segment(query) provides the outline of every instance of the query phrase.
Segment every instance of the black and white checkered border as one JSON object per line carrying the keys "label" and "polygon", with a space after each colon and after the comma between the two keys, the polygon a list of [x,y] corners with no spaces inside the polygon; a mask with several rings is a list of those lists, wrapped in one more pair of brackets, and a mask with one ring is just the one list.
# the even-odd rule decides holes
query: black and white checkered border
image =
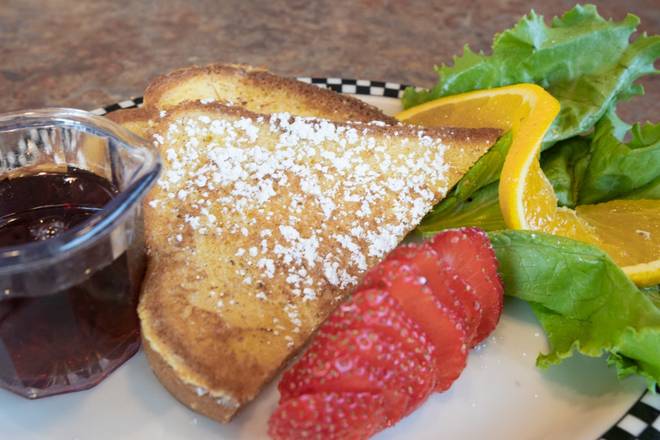
{"label": "black and white checkered border", "polygon": [[351,94],[374,96],[381,96],[393,98],[400,98],[407,86],[403,84],[388,82],[367,80],[338,78],[302,77],[298,77],[297,80],[330,89],[340,93]]}
{"label": "black and white checkered border", "polygon": [[[660,389],[656,388],[656,394],[647,391],[614,426],[601,436],[599,440],[660,440]],[[299,81],[330,89],[340,93],[373,96],[380,96],[394,98],[400,98],[407,86],[402,84],[381,81],[361,80],[337,78],[298,77]],[[99,115],[104,115],[111,112],[123,109],[140,107],[143,102],[143,97],[136,97],[93,110],[92,113]]]}
{"label": "black and white checkered border", "polygon": [[660,387],[656,386],[656,392],[647,391],[628,411],[615,425],[602,435],[600,440],[660,440]]}
{"label": "black and white checkered border", "polygon": [[[305,77],[297,77],[299,81],[325,88],[341,93],[371,96],[380,96],[392,98],[400,98],[407,85],[390,82],[355,79],[337,78]],[[123,109],[140,107],[144,101],[142,97],[128,99],[105,107],[92,110],[92,113],[99,115],[104,115],[113,111]]]}
{"label": "black and white checkered border", "polygon": [[141,107],[143,103],[143,97],[136,97],[125,100],[103,107],[97,108],[91,111],[91,113],[101,116],[111,112],[123,109],[134,108]]}

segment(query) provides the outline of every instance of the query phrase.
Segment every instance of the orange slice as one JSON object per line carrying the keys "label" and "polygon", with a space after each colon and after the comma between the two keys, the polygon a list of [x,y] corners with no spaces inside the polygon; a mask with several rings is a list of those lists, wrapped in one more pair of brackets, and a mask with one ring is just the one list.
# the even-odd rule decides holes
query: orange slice
{"label": "orange slice", "polygon": [[585,205],[577,206],[576,211],[577,217],[587,222],[594,230],[596,235],[601,241],[600,247],[608,253],[613,259],[636,284],[643,286],[648,286],[660,283],[660,200],[614,200],[609,202],[593,205]]}
{"label": "orange slice", "polygon": [[482,90],[441,98],[396,114],[397,119],[409,123],[428,126],[485,127],[512,129],[513,140],[502,170],[499,187],[499,203],[505,223],[509,228],[535,230],[567,237],[593,244],[607,252],[638,285],[660,284],[660,201],[638,200],[615,201],[602,204],[581,206],[574,210],[558,207],[554,190],[542,171],[539,161],[542,140],[559,111],[559,102],[542,88],[533,84],[521,84],[511,86]]}

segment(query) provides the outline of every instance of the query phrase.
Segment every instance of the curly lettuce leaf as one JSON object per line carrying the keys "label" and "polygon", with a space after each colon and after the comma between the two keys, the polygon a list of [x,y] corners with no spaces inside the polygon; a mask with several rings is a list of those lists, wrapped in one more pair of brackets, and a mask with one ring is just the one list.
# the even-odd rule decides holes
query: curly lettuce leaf
{"label": "curly lettuce leaf", "polygon": [[512,139],[511,131],[502,135],[491,149],[475,163],[448,195],[427,214],[416,230],[423,235],[436,232],[443,229],[461,226],[477,226],[487,230],[497,230],[505,227],[499,208],[497,190],[497,184],[506,155],[510,147]]}
{"label": "curly lettuce leaf", "polygon": [[654,285],[656,286],[652,286],[641,288],[639,289],[646,294],[656,306],[660,308],[660,285]]}
{"label": "curly lettuce leaf", "polygon": [[533,82],[545,87],[555,82],[572,80],[585,74],[595,73],[605,67],[614,66],[627,46],[629,38],[640,21],[637,17],[630,14],[622,21],[617,23],[603,19],[593,5],[578,5],[559,18],[555,17],[550,27],[546,25],[543,17],[532,11],[518,22],[513,28],[496,35],[493,41],[492,55],[477,54],[465,46],[463,55],[454,58],[453,66],[442,65],[435,68],[439,76],[438,84],[429,91],[407,91],[404,97],[405,108],[439,97],[476,90],[524,82]]}
{"label": "curly lettuce leaf", "polygon": [[436,68],[439,78],[437,85],[430,90],[406,89],[402,100],[405,109],[441,97],[476,90],[526,82],[540,84],[561,102],[561,111],[545,139],[545,148],[557,141],[569,138],[590,129],[614,101],[643,93],[643,89],[634,83],[640,76],[656,72],[653,63],[660,55],[660,36],[641,36],[630,45],[629,40],[639,23],[639,18],[629,13],[620,23],[602,18],[594,5],[578,5],[560,17],[555,17],[549,27],[542,17],[533,11],[518,22],[514,27],[495,36],[491,55],[473,52],[466,45],[463,56],[455,57],[452,66],[442,65]]}
{"label": "curly lettuce leaf", "polygon": [[560,205],[574,208],[577,204],[579,191],[581,182],[589,162],[589,154],[590,144],[588,139],[578,136],[560,142],[551,149],[546,151],[541,157],[541,165],[544,173],[552,185]]}
{"label": "curly lettuce leaf", "polygon": [[628,143],[623,142],[624,135],[631,127],[619,120],[611,111],[597,124],[592,139],[589,164],[586,168],[579,190],[579,204],[589,204],[603,202],[631,193],[652,183],[660,177],[660,124],[647,123],[642,125],[638,124],[632,127],[632,140]]}
{"label": "curly lettuce leaf", "polygon": [[425,237],[434,235],[441,230],[466,226],[478,227],[486,231],[494,231],[506,228],[499,204],[498,193],[498,182],[494,182],[473,192],[463,200],[455,196],[448,203],[442,202],[437,206],[441,209],[432,211],[415,230],[416,234]]}
{"label": "curly lettuce leaf", "polygon": [[[660,36],[640,36],[630,43],[630,38],[640,21],[633,14],[618,22],[602,18],[593,5],[578,5],[559,18],[554,18],[550,26],[545,24],[543,18],[532,11],[512,28],[495,37],[491,55],[477,54],[466,47],[464,55],[454,58],[453,66],[438,66],[439,81],[433,89],[425,91],[406,90],[403,99],[404,106],[409,107],[435,98],[473,90],[525,82],[534,82],[544,87],[560,101],[561,111],[545,138],[542,165],[557,193],[560,205],[572,207],[579,203],[606,198],[658,198],[660,183],[651,168],[636,177],[628,167],[621,172],[635,181],[627,184],[622,178],[614,185],[611,178],[616,162],[597,159],[586,174],[591,159],[592,139],[576,136],[592,131],[597,121],[607,116],[608,108],[613,113],[619,101],[643,93],[642,87],[634,83],[640,76],[658,73],[653,64],[660,56]],[[489,173],[469,173],[458,183],[457,188],[425,218],[417,233],[429,234],[450,226],[473,225],[492,230],[504,224],[495,206],[498,200],[488,200],[486,194],[494,194],[493,175],[500,172],[502,163],[498,154],[484,156],[477,164]],[[633,141],[625,148],[636,149],[636,141],[643,148],[650,147],[655,132],[645,126],[634,126]],[[625,156],[620,134],[631,127],[614,124],[609,128],[604,122],[600,132],[611,130],[618,142],[603,142],[610,136],[603,136],[601,142],[618,148],[620,158]],[[650,150],[627,155],[636,158],[651,154]],[[637,160],[625,159],[631,164]]]}
{"label": "curly lettuce leaf", "polygon": [[622,199],[660,199],[660,176],[648,184],[620,197]]}
{"label": "curly lettuce leaf", "polygon": [[[647,124],[635,124],[632,128],[632,140],[629,142],[628,146],[632,149],[644,148],[651,145],[657,145],[660,141],[660,124],[645,123]],[[620,137],[618,138],[621,140],[624,138]]]}
{"label": "curly lettuce leaf", "polygon": [[594,358],[608,352],[608,362],[615,367],[620,378],[636,373],[646,378],[650,388],[660,381],[660,311],[648,295],[637,288],[621,270],[605,253],[590,245],[560,237],[526,231],[502,231],[489,234],[498,259],[506,294],[527,301],[546,333],[550,346],[550,351],[537,357],[537,365],[544,368],[556,364],[578,352]]}
{"label": "curly lettuce leaf", "polygon": [[610,108],[616,106],[617,102],[634,96],[643,94],[643,87],[634,83],[641,76],[659,73],[654,67],[654,63],[660,56],[660,36],[650,36],[643,35],[636,40],[623,52],[615,65],[593,74],[587,74],[574,79],[551,84],[545,89],[560,102],[561,108],[559,114],[544,139],[544,149],[553,145],[556,141],[569,138],[578,134],[589,131]]}
{"label": "curly lettuce leaf", "polygon": [[[660,124],[647,123],[630,126],[619,119],[614,112],[610,110],[597,124],[594,133],[587,137],[577,136],[560,142],[553,148],[544,152],[541,158],[542,168],[546,176],[552,184],[560,205],[574,207],[579,204],[590,204],[604,202],[618,198],[639,199],[660,199]],[[627,143],[622,140],[630,133],[632,139]]]}

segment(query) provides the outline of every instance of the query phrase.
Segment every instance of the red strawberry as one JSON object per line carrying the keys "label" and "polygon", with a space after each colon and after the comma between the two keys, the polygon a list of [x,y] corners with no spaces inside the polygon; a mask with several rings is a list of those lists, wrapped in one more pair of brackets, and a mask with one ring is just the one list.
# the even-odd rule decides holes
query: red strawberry
{"label": "red strawberry", "polygon": [[378,366],[386,369],[397,374],[383,383],[386,389],[397,390],[403,392],[407,401],[402,417],[408,414],[418,407],[435,388],[436,369],[433,344],[429,341],[424,331],[406,315],[398,301],[386,292],[374,289],[368,289],[357,292],[352,299],[341,306],[324,324],[318,335],[339,334],[349,329],[358,330],[370,329],[389,341],[395,341],[395,345],[386,345],[398,351],[390,354],[398,361],[390,367],[378,361]]}
{"label": "red strawberry", "polygon": [[382,395],[374,393],[345,393],[324,392],[313,394],[308,394],[281,401],[269,421],[268,435],[275,440],[291,440],[296,439],[317,440],[351,440],[366,439],[386,427],[385,403]]}
{"label": "red strawberry", "polygon": [[472,342],[473,345],[482,341],[493,331],[501,315],[503,304],[503,287],[497,271],[497,261],[493,250],[487,236],[482,230],[475,228],[463,228],[444,231],[434,236],[428,243],[437,251],[440,260],[456,271],[458,275],[474,289],[482,309],[482,318],[475,337]]}
{"label": "red strawberry", "polygon": [[467,332],[467,340],[471,346],[476,345],[473,341],[480,323],[482,314],[481,307],[474,291],[453,269],[442,262],[437,253],[430,245],[424,243],[415,245],[404,245],[397,248],[388,255],[388,259],[396,259],[410,263],[417,267],[422,274],[427,280],[429,286],[439,300],[453,311],[461,318]]}
{"label": "red strawberry", "polygon": [[405,313],[423,329],[435,347],[434,355],[436,362],[436,391],[446,390],[456,379],[464,369],[467,355],[466,338],[466,332],[459,317],[450,309],[439,301],[425,282],[424,278],[414,266],[395,260],[387,259],[366,275],[364,282],[364,286],[383,288],[399,301]]}
{"label": "red strawberry", "polygon": [[284,376],[278,387],[282,399],[325,391],[348,392],[380,392],[385,396],[388,419],[392,424],[419,406],[432,391],[435,383],[434,369],[427,364],[422,363],[404,348],[402,343],[386,334],[375,332],[371,328],[341,330],[337,333],[320,332],[316,337],[306,353]]}
{"label": "red strawberry", "polygon": [[281,396],[280,404],[269,421],[269,434],[276,439],[365,439],[396,422],[415,408],[434,390],[441,391],[448,388],[464,368],[467,354],[466,344],[479,342],[489,333],[498,321],[502,306],[502,286],[497,273],[497,263],[485,233],[473,228],[443,232],[426,244],[405,246],[395,251],[384,261],[367,274],[361,288],[325,322],[306,353],[284,376],[279,385]]}
{"label": "red strawberry", "polygon": [[376,289],[366,289],[358,292],[348,301],[340,306],[323,325],[321,332],[336,332],[349,329],[369,328],[390,336],[401,342],[406,353],[412,356],[421,364],[431,369],[435,368],[433,360],[434,347],[420,327],[406,315],[398,301],[385,291]]}
{"label": "red strawberry", "polygon": [[[385,399],[388,419],[393,422],[403,417],[408,406],[409,397],[405,395],[404,387],[409,381],[405,375],[401,377],[399,365],[406,359],[401,347],[368,329],[362,330],[348,330],[335,334],[319,333],[306,353],[293,367],[285,373],[278,387],[283,400],[302,395],[323,392],[367,392],[382,393]],[[395,382],[403,380],[404,386]]]}
{"label": "red strawberry", "polygon": [[478,343],[477,338],[477,332],[482,320],[482,309],[478,298],[473,288],[451,267],[443,264],[438,261],[436,264],[441,264],[441,278],[447,295],[453,296],[459,300],[465,313],[467,339],[469,347],[472,347]]}

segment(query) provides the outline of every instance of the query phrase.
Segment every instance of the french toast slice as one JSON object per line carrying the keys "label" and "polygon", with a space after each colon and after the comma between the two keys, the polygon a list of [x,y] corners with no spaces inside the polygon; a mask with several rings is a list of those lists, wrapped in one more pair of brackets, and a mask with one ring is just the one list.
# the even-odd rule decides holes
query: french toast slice
{"label": "french toast slice", "polygon": [[146,241],[150,258],[139,307],[144,350],[160,382],[186,406],[224,423],[256,395],[304,345],[340,301],[347,297],[366,271],[392,250],[468,169],[498,139],[498,129],[433,129],[380,123],[340,122],[292,116],[288,113],[256,114],[239,107],[188,102],[170,108],[150,129],[163,157],[164,172],[145,204]]}
{"label": "french toast slice", "polygon": [[379,109],[358,99],[296,80],[275,75],[264,69],[246,65],[228,64],[214,64],[206,66],[195,66],[179,69],[156,78],[148,86],[144,94],[144,106],[163,110],[186,101],[201,100],[205,101],[214,100],[226,104],[240,106],[256,113],[269,113],[286,112],[301,116],[311,116],[336,121],[367,121],[377,120],[392,124],[398,123],[395,119],[382,113]]}
{"label": "french toast slice", "polygon": [[296,115],[317,117],[337,121],[380,121],[393,125],[397,123],[395,119],[386,115],[377,108],[349,95],[341,94],[293,79],[279,76],[262,69],[246,65],[230,64],[213,64],[206,66],[193,66],[179,69],[158,77],[151,81],[144,94],[143,107],[117,110],[107,114],[108,118],[143,137],[148,137],[149,128],[160,112],[185,101],[216,101],[227,104],[240,106],[257,113],[267,113],[286,112]]}

